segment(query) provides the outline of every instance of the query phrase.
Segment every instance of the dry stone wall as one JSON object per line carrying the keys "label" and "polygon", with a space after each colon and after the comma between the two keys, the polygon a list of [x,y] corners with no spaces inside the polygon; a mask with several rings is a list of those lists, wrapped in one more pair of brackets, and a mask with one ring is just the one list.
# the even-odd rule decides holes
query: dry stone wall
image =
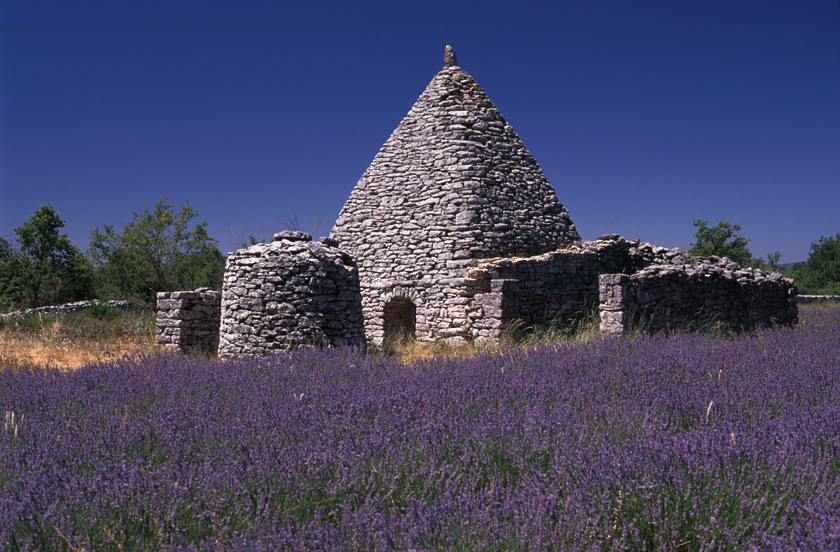
{"label": "dry stone wall", "polygon": [[[498,280],[517,282],[517,318],[529,325],[542,324],[558,316],[568,319],[578,318],[597,308],[599,301],[599,276],[606,273],[632,274],[654,263],[684,263],[680,250],[655,247],[637,240],[629,241],[615,234],[599,237],[596,241],[573,244],[560,250],[532,257],[491,259],[480,263],[466,271],[466,276],[477,281],[477,288],[488,291],[494,282]],[[474,319],[494,315],[490,312],[476,307],[471,313]],[[486,338],[486,332],[473,332],[473,338]]]}
{"label": "dry stone wall", "polygon": [[[481,259],[513,255],[528,256],[551,251],[581,239],[566,210],[529,151],[475,80],[457,65],[447,65],[434,78],[375,157],[346,202],[330,235],[358,262],[368,338],[378,344],[396,329],[414,334],[419,339],[470,339],[468,308],[473,301],[458,279],[463,278],[465,269]],[[404,309],[405,317],[388,314],[397,311]],[[455,57],[450,48],[449,63]]]}
{"label": "dry stone wall", "polygon": [[53,305],[14,311],[7,313],[0,314],[0,317],[20,316],[35,313],[70,313],[84,310],[91,306],[100,305],[121,310],[128,310],[132,308],[128,301],[122,300],[105,301],[93,300],[87,300],[57,305]]}
{"label": "dry stone wall", "polygon": [[714,327],[736,332],[749,331],[777,324],[795,324],[799,315],[795,299],[797,291],[793,281],[785,278],[781,274],[743,268],[726,258],[709,257],[681,265],[652,265],[633,275],[619,274],[605,274],[600,277],[600,331],[605,334],[622,334],[632,328],[640,328],[652,332],[667,330]]}
{"label": "dry stone wall", "polygon": [[227,259],[222,296],[222,310],[218,357],[261,356],[299,346],[335,346],[348,345],[364,347],[365,343],[358,272],[354,261],[329,238],[315,243],[307,233],[288,231],[276,234],[271,244],[259,244],[231,253]]}
{"label": "dry stone wall", "polygon": [[[534,326],[559,316],[580,317],[600,304],[609,331],[652,306],[687,317],[700,314],[693,294],[703,302],[740,301],[727,316],[734,327],[753,327],[768,319],[796,320],[788,302],[789,286],[772,275],[746,276],[728,265],[698,266],[676,249],[665,249],[611,235],[584,244],[564,207],[531,154],[476,81],[458,66],[455,54],[449,46],[445,53],[446,67],[436,75],[362,175],[340,213],[328,239],[317,243],[301,232],[279,233],[271,244],[260,244],[232,253],[228,259],[222,301],[219,356],[259,355],[302,345],[378,344],[406,334],[421,340],[496,340],[504,327],[517,319]],[[673,306],[668,294],[681,297]],[[730,276],[716,276],[718,268]]]}
{"label": "dry stone wall", "polygon": [[474,304],[466,310],[471,322],[470,331],[472,339],[479,343],[490,343],[497,342],[503,333],[510,328],[512,324],[521,319],[519,315],[520,292],[518,280],[508,279],[497,279],[489,282],[490,291],[476,295]]}
{"label": "dry stone wall", "polygon": [[208,288],[200,288],[194,291],[161,292],[157,294],[156,342],[163,345],[165,351],[179,351],[185,354],[201,353],[206,354],[215,353],[218,346],[221,312],[221,293]]}

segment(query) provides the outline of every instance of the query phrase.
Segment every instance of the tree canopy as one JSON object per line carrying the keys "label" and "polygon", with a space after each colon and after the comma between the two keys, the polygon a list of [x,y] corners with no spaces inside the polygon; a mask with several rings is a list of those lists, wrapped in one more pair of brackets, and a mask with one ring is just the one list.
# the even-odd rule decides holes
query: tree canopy
{"label": "tree canopy", "polygon": [[709,227],[709,221],[703,221],[696,219],[692,225],[698,228],[694,235],[696,240],[688,251],[695,256],[711,256],[726,257],[744,266],[750,265],[753,257],[747,246],[750,240],[740,235],[741,228],[739,224],[732,225],[726,221],[722,221],[713,227]]}
{"label": "tree canopy", "polygon": [[133,300],[149,305],[154,304],[157,292],[210,287],[220,289],[224,266],[224,258],[217,248],[218,242],[207,234],[207,222],[198,223],[190,230],[190,223],[198,214],[187,202],[176,212],[174,206],[166,204],[165,196],[157,202],[152,210],[145,209],[126,224],[121,233],[116,231],[112,225],[105,225],[101,231],[98,227],[92,231],[89,254],[97,270],[96,286],[99,296]]}
{"label": "tree canopy", "polygon": [[4,302],[21,306],[36,307],[87,298],[91,290],[91,272],[89,264],[78,248],[72,245],[66,233],[60,231],[66,224],[51,204],[43,205],[21,226],[14,229],[19,248],[15,250],[7,240],[0,242],[0,276],[3,282],[0,289]]}
{"label": "tree canopy", "polygon": [[807,263],[795,265],[790,271],[790,275],[794,278],[800,291],[806,294],[831,295],[840,295],[840,232],[836,236],[827,238],[822,235],[819,240],[812,243]]}

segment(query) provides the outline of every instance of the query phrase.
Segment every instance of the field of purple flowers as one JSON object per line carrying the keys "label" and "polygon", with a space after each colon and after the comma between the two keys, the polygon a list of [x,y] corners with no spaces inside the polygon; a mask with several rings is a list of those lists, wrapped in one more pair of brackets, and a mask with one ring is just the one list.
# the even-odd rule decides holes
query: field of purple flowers
{"label": "field of purple flowers", "polygon": [[512,348],[471,359],[422,361],[406,366],[393,361],[360,357],[349,350],[305,351],[266,359],[208,362],[161,356],[91,365],[72,372],[0,373],[0,407],[6,415],[0,438],[0,549],[5,550],[609,550],[840,550],[840,310],[811,312],[806,324],[730,339],[698,334],[610,339],[533,349]]}

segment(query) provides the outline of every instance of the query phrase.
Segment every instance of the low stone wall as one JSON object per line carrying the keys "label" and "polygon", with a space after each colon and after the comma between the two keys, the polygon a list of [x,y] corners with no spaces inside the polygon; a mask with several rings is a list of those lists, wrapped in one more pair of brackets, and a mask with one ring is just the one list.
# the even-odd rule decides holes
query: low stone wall
{"label": "low stone wall", "polygon": [[0,314],[0,316],[19,316],[34,313],[68,313],[80,311],[94,305],[101,305],[122,310],[127,310],[131,308],[129,302],[121,300],[101,302],[98,300],[89,300],[70,303],[59,305],[55,305],[23,310],[15,311],[5,314]]}
{"label": "low stone wall", "polygon": [[797,304],[806,304],[826,302],[840,302],[840,295],[797,295],[796,300]]}
{"label": "low stone wall", "polygon": [[261,356],[301,346],[337,346],[344,345],[365,346],[364,328],[358,272],[354,261],[329,238],[314,243],[309,233],[286,231],[276,234],[271,244],[259,244],[231,253],[227,260],[222,296],[222,311],[218,357]]}
{"label": "low stone wall", "polygon": [[221,293],[207,288],[200,288],[194,291],[161,292],[157,294],[156,342],[163,345],[166,351],[179,351],[189,355],[198,352],[205,354],[215,353],[218,347],[221,315]]}
{"label": "low stone wall", "polygon": [[725,258],[719,259],[713,257],[709,259],[696,259],[694,264],[680,265],[653,265],[633,275],[607,274],[600,276],[600,331],[604,334],[622,334],[632,328],[638,327],[650,332],[667,330],[701,328],[705,326],[715,326],[735,332],[749,331],[777,324],[795,324],[797,320],[796,288],[792,280],[786,279],[780,274],[742,268]]}

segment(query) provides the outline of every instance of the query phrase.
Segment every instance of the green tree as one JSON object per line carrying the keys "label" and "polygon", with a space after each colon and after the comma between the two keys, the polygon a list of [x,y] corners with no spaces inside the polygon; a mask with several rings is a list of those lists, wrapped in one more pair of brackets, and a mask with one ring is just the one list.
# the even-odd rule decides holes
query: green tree
{"label": "green tree", "polygon": [[15,251],[5,239],[0,244],[0,259],[3,282],[0,292],[8,303],[34,307],[84,299],[88,297],[91,290],[91,265],[79,249],[71,244],[66,234],[60,231],[66,224],[50,203],[38,209],[23,225],[15,229],[19,250]]}
{"label": "green tree", "polygon": [[767,254],[767,266],[770,271],[777,272],[780,270],[780,262],[781,254],[779,251],[775,251],[775,252]]}
{"label": "green tree", "polygon": [[0,236],[0,308],[4,309],[14,304],[11,296],[12,292],[12,283],[15,278],[14,270],[16,266],[16,256],[12,244]]}
{"label": "green tree", "polygon": [[832,295],[840,295],[840,233],[833,237],[822,237],[817,241],[812,243],[807,261],[803,264],[797,264],[789,271],[789,276],[793,277],[800,291],[805,294]]}
{"label": "green tree", "polygon": [[179,289],[192,290],[201,287],[210,287],[220,291],[222,287],[226,259],[218,248],[212,247],[203,250],[189,257],[186,261],[179,264],[176,270],[176,279],[179,283]]}
{"label": "green tree", "polygon": [[744,266],[750,266],[753,257],[747,246],[750,240],[738,234],[741,229],[740,225],[732,225],[726,221],[720,221],[716,227],[708,227],[709,222],[696,219],[692,225],[698,228],[694,235],[696,242],[692,243],[688,253],[697,256],[711,256],[726,257]]}
{"label": "green tree", "polygon": [[116,232],[112,225],[105,225],[101,231],[98,227],[92,231],[89,254],[96,268],[96,284],[99,297],[127,299],[150,306],[154,304],[157,292],[208,287],[220,289],[225,257],[217,249],[218,242],[207,235],[207,222],[198,223],[190,231],[190,223],[198,214],[187,202],[176,212],[174,206],[166,204],[165,196],[155,204],[153,210],[145,209],[125,225],[122,232]]}

